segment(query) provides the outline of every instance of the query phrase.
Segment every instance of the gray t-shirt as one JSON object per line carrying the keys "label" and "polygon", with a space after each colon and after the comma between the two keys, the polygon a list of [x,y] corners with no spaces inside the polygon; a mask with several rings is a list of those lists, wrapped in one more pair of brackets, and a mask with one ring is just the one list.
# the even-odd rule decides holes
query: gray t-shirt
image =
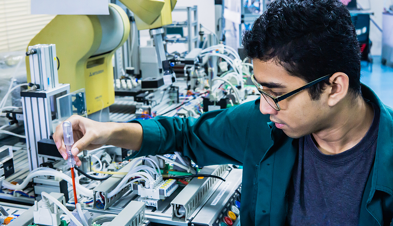
{"label": "gray t-shirt", "polygon": [[371,126],[365,137],[354,147],[342,153],[335,155],[326,155],[321,153],[316,146],[311,135],[299,139],[299,151],[298,158],[293,170],[292,181],[292,185],[289,189],[289,209],[287,219],[287,224],[293,226],[308,226],[312,225],[325,226],[335,226],[358,225],[361,202],[366,183],[373,164],[376,150],[380,113],[378,107],[374,106],[374,118]]}

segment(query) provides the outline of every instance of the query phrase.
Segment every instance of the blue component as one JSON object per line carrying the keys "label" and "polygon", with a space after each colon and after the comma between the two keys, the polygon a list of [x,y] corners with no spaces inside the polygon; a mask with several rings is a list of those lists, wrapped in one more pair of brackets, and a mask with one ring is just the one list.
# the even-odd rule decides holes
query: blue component
{"label": "blue component", "polygon": [[240,209],[241,202],[240,204],[240,202],[236,200],[235,202],[235,206]]}
{"label": "blue component", "polygon": [[173,67],[176,65],[172,62],[171,64],[170,62],[170,66]]}
{"label": "blue component", "polygon": [[51,79],[47,78],[48,83],[48,87],[50,84],[50,80]]}

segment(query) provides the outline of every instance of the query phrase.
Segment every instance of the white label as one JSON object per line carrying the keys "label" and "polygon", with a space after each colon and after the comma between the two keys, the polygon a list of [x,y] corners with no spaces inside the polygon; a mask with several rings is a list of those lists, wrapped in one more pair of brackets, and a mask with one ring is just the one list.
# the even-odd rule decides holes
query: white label
{"label": "white label", "polygon": [[211,204],[211,206],[215,206],[219,201],[222,197],[229,187],[229,185],[232,183],[227,183],[224,187],[220,192],[216,198],[215,198]]}
{"label": "white label", "polygon": [[219,110],[221,109],[219,105],[208,105],[208,111]]}
{"label": "white label", "polygon": [[67,15],[109,15],[109,6],[108,8],[109,1],[107,0],[47,0],[31,0],[31,14],[44,14]]}

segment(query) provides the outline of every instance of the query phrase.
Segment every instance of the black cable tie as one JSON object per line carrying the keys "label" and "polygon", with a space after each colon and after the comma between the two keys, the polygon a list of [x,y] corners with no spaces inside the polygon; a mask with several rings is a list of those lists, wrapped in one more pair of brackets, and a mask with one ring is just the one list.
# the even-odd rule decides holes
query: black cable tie
{"label": "black cable tie", "polygon": [[26,56],[32,55],[37,53],[37,50],[35,49],[31,49],[33,50],[30,50],[26,52]]}

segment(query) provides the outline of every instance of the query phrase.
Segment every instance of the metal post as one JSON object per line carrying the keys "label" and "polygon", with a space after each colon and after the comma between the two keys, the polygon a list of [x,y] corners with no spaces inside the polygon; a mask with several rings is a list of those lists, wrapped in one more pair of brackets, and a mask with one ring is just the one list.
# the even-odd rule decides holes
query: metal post
{"label": "metal post", "polygon": [[150,35],[153,36],[154,43],[157,54],[158,62],[158,66],[161,70],[162,68],[162,62],[166,60],[166,56],[165,54],[163,42],[162,35],[164,33],[164,29],[163,28],[160,28],[156,29],[151,29],[150,31]]}
{"label": "metal post", "polygon": [[192,27],[191,12],[191,7],[187,7],[187,20],[188,30],[187,28],[188,32],[188,52],[191,52],[192,46],[192,29],[193,25]]}
{"label": "metal post", "polygon": [[52,105],[55,96],[69,93],[70,88],[69,84],[57,84],[49,81],[58,81],[57,70],[57,62],[55,62],[56,56],[55,45],[37,45],[28,47],[29,51],[30,68],[35,69],[31,71],[31,81],[35,84],[35,88],[30,90],[21,92],[22,103],[25,129],[26,133],[26,140],[30,171],[40,167],[42,160],[38,155],[38,141],[49,138],[53,132],[52,119],[52,112],[55,112],[55,108]]}

